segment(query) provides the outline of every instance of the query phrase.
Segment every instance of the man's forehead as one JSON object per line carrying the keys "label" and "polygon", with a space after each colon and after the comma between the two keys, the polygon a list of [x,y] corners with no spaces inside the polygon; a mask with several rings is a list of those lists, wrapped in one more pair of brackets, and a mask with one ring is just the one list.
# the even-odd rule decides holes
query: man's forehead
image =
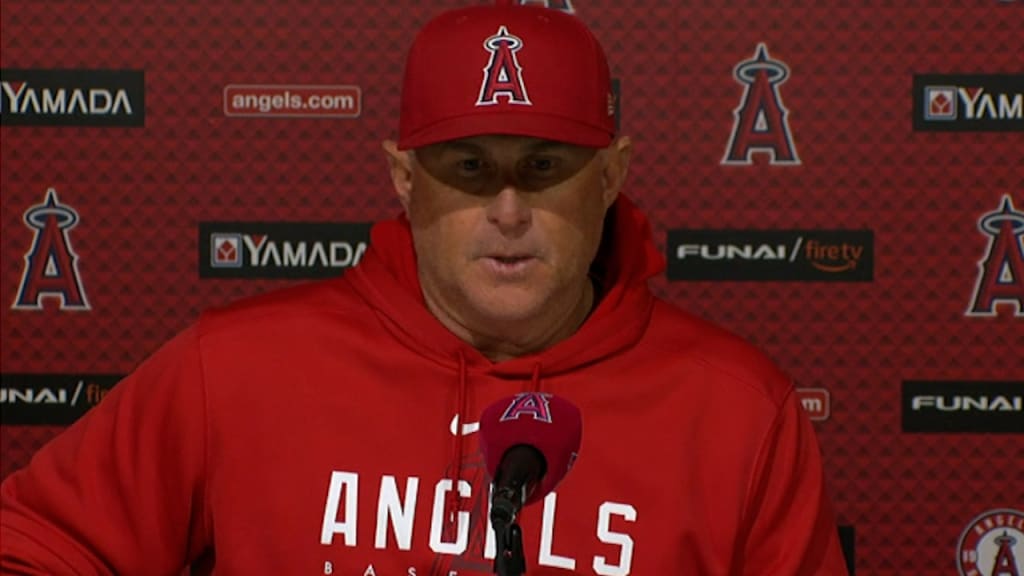
{"label": "man's forehead", "polygon": [[557,141],[526,136],[508,135],[481,135],[442,142],[428,147],[441,151],[459,151],[479,153],[483,152],[506,151],[513,151],[521,153],[529,153],[563,151],[593,152],[595,149]]}

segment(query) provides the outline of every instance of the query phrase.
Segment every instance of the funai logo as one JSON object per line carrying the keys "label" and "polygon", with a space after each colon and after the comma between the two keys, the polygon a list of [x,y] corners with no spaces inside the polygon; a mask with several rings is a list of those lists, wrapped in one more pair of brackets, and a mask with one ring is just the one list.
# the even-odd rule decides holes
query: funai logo
{"label": "funai logo", "polygon": [[869,230],[741,230],[719,229],[679,229],[668,231],[668,276],[669,280],[754,281],[847,281],[865,282],[873,280],[873,232]]}

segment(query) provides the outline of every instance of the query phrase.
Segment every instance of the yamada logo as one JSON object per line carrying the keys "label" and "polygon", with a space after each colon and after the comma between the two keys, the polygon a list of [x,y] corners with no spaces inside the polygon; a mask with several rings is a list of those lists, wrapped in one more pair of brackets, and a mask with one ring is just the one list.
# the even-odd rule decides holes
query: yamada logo
{"label": "yamada logo", "polygon": [[144,91],[144,73],[140,70],[77,70],[5,69],[0,71],[0,123],[9,126],[143,126],[145,118]]}
{"label": "yamada logo", "polygon": [[1024,75],[975,74],[971,75],[929,75],[915,75],[913,83],[914,113],[914,129],[919,131],[1024,131]]}
{"label": "yamada logo", "polygon": [[865,282],[873,280],[873,232],[868,230],[671,230],[668,234],[668,279],[676,280],[802,281],[834,281]]}
{"label": "yamada logo", "polygon": [[234,222],[200,222],[199,238],[200,254],[200,278],[323,278],[337,276],[346,268],[356,266],[368,246],[370,223],[276,222]]}

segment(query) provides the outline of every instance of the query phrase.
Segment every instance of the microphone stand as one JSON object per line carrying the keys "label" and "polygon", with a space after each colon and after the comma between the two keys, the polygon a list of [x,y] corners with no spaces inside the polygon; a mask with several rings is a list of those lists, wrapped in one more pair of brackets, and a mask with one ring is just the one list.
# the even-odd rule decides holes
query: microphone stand
{"label": "microphone stand", "polygon": [[522,576],[527,569],[522,547],[522,531],[516,521],[517,515],[527,499],[546,472],[546,462],[542,453],[532,446],[526,445],[517,445],[507,450],[504,455],[493,485],[490,518],[496,537],[496,555],[494,565],[495,574],[499,576]]}
{"label": "microphone stand", "polygon": [[514,522],[502,525],[494,525],[496,536],[496,554],[494,565],[495,574],[499,576],[522,576],[526,569],[522,545],[522,533],[518,524]]}

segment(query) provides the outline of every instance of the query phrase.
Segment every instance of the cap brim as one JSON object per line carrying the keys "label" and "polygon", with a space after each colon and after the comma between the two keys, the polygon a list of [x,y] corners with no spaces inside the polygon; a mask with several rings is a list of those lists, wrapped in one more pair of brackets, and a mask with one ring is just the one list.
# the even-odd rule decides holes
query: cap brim
{"label": "cap brim", "polygon": [[507,111],[488,114],[479,113],[446,119],[401,138],[398,143],[398,149],[412,149],[442,142],[483,135],[510,135],[525,136],[595,148],[603,148],[611,143],[614,136],[605,129],[558,116],[537,114],[534,110],[528,113],[518,113]]}

